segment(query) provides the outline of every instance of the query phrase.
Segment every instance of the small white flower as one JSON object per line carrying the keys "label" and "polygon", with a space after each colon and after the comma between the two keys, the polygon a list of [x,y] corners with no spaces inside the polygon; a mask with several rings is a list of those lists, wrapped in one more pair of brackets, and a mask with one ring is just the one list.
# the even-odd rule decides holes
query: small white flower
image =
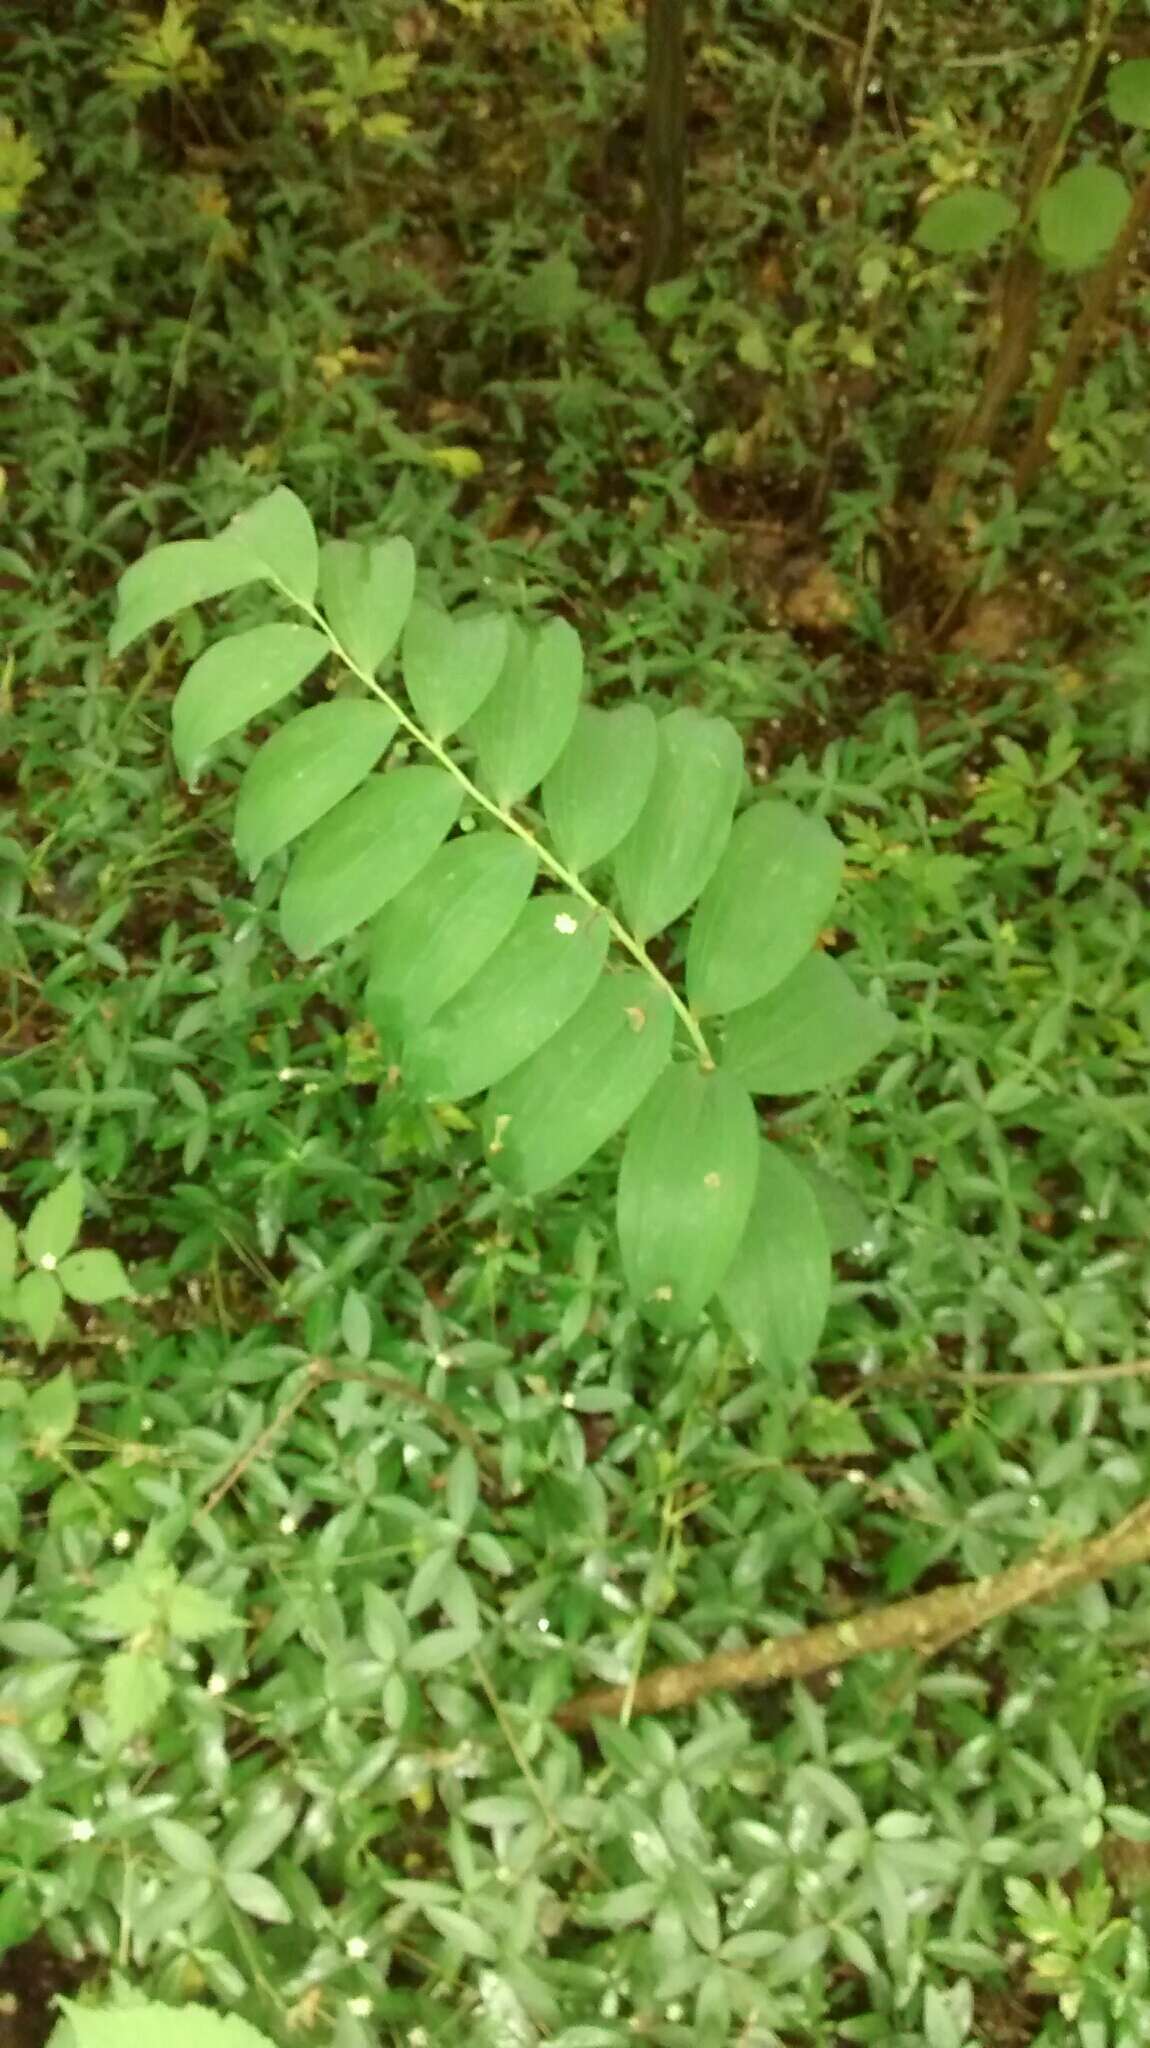
{"label": "small white flower", "polygon": [[369,1954],[369,1944],[361,1935],[353,1935],[345,1942],[345,1952],[348,1958],[353,1961],[361,1961]]}
{"label": "small white flower", "polygon": [[285,1066],[277,1071],[277,1079],[282,1083],[290,1082],[295,1076],[296,1070],[290,1066]]}
{"label": "small white flower", "polygon": [[121,1554],[131,1547],[131,1533],[126,1529],[121,1528],[115,1532],[111,1540],[113,1549]]}
{"label": "small white flower", "polygon": [[289,1513],[285,1513],[279,1520],[278,1527],[281,1534],[288,1536],[295,1534],[298,1526],[296,1518]]}
{"label": "small white flower", "polygon": [[574,935],[578,930],[578,921],[568,913],[562,912],[554,916],[553,927],[557,933],[567,936]]}
{"label": "small white flower", "polygon": [[867,1475],[864,1470],[857,1468],[849,1468],[845,1475],[848,1482],[857,1485],[865,1484],[867,1480]]}
{"label": "small white flower", "polygon": [[58,1262],[56,1255],[50,1252],[45,1252],[39,1259],[38,1264],[41,1269],[48,1272],[52,1272],[57,1268]]}
{"label": "small white flower", "polygon": [[355,2018],[369,2018],[372,2011],[372,2000],[367,1996],[354,1997],[348,2001],[347,2008],[349,2015]]}
{"label": "small white flower", "polygon": [[451,1368],[454,1362],[452,1354],[446,1350],[439,1350],[434,1355],[434,1363],[443,1370],[447,1370]]}
{"label": "small white flower", "polygon": [[225,1676],[219,1671],[213,1671],[207,1680],[206,1691],[213,1696],[218,1697],[226,1693],[228,1689],[228,1682]]}
{"label": "small white flower", "polygon": [[141,1420],[140,1427],[142,1433],[146,1433],[152,1431],[154,1427],[154,1418],[145,1415]]}
{"label": "small white flower", "polygon": [[537,1622],[536,1626],[540,1633],[547,1633],[550,1629],[550,1621],[545,1617],[540,1617]]}
{"label": "small white flower", "polygon": [[669,2023],[676,2023],[682,2020],[684,2013],[684,2008],[680,2003],[675,2002],[667,2006],[665,2016]]}
{"label": "small white flower", "polygon": [[89,1842],[95,1837],[95,1827],[92,1821],[86,1818],[74,1820],[70,1828],[71,1839],[76,1842]]}

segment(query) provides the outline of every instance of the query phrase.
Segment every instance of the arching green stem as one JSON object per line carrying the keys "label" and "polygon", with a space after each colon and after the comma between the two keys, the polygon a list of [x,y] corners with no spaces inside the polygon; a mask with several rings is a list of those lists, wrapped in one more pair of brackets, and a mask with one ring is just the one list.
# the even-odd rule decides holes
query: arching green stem
{"label": "arching green stem", "polygon": [[423,730],[407,709],[349,654],[315,605],[303,604],[281,585],[282,594],[302,609],[328,640],[340,661],[385,705],[405,732],[460,784],[469,799],[530,847],[542,867],[564,887],[605,919],[613,939],[627,952],[667,997],[689,1038],[703,1067],[713,1069],[715,1062],[700,1025],[677,990],[657,966],[644,947],[609,908],[538,839],[528,826],[485,794],[444,747]]}

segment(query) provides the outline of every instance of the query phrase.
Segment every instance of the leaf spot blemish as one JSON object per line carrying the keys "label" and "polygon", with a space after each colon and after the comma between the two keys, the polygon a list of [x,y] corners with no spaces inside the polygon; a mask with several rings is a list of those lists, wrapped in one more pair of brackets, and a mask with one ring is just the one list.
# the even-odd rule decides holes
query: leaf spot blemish
{"label": "leaf spot blemish", "polygon": [[640,1005],[626,1007],[624,1013],[631,1028],[636,1034],[640,1032],[645,1028],[646,1020],[646,1012]]}
{"label": "leaf spot blemish", "polygon": [[704,1187],[710,1191],[718,1190],[722,1184],[722,1176],[716,1171],[713,1170],[704,1175]]}
{"label": "leaf spot blemish", "polygon": [[657,1302],[670,1303],[674,1297],[673,1287],[669,1284],[663,1284],[654,1290],[652,1298]]}
{"label": "leaf spot blemish", "polygon": [[511,1120],[510,1114],[500,1114],[496,1116],[492,1138],[488,1148],[489,1154],[495,1155],[503,1151],[503,1136]]}

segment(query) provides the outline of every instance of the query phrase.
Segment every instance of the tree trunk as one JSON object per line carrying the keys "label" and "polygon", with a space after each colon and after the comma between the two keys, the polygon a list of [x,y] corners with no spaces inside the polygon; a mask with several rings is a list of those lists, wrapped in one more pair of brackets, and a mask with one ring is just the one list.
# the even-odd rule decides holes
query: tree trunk
{"label": "tree trunk", "polygon": [[643,295],[650,286],[678,275],[684,263],[684,195],[686,150],[685,0],[647,0],[646,31],[646,94],[644,162],[645,194],[640,290]]}

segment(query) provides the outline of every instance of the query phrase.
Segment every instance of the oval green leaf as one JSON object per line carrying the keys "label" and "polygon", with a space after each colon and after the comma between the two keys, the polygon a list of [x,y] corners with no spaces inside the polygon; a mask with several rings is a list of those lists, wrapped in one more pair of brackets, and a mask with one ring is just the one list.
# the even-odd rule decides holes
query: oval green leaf
{"label": "oval green leaf", "polygon": [[221,538],[164,543],[151,550],[126,570],[118,583],[117,615],[109,637],[109,652],[113,658],[154,625],[195,604],[230,591],[256,579],[260,573],[249,554]]}
{"label": "oval green leaf", "polygon": [[1150,58],[1138,58],[1119,63],[1110,69],[1107,79],[1107,99],[1110,111],[1117,121],[1136,127],[1150,127]]}
{"label": "oval green leaf", "polygon": [[743,754],[738,735],[725,719],[707,717],[690,707],[671,712],[659,722],[656,765],[650,793],[634,827],[618,848],[614,869],[622,905],[632,931],[642,941],[664,928],[687,909],[709,881],[726,846],[743,773]]}
{"label": "oval green leaf", "polygon": [[45,1349],[55,1331],[63,1306],[63,1291],[54,1273],[39,1268],[23,1273],[13,1291],[14,1314],[27,1328],[38,1350]]}
{"label": "oval green leaf", "polygon": [[615,850],[633,827],[647,799],[655,773],[658,724],[646,705],[632,704],[608,711],[585,705],[579,710],[572,735],[543,784],[542,805],[550,834],[565,865],[578,874]]}
{"label": "oval green leaf", "polygon": [[528,903],[505,941],[467,985],[404,1045],[402,1066],[413,1087],[430,1099],[460,1101],[481,1091],[527,1060],[566,1023],[588,996],[603,966],[609,939],[607,921],[599,910],[565,894],[549,893]]}
{"label": "oval green leaf", "polygon": [[842,876],[843,850],[823,819],[804,814],[787,802],[763,801],[738,818],[713,877],[702,895],[692,925],[686,956],[687,987],[693,1010],[700,1016],[734,1011],[752,1002],[783,980],[811,948],[835,900]]}
{"label": "oval green leaf", "polygon": [[573,627],[556,618],[538,630],[528,631],[516,622],[509,622],[508,654],[497,682],[468,724],[467,736],[475,747],[485,785],[504,809],[525,797],[544,776],[565,746],[577,715],[583,670],[582,649]]}
{"label": "oval green leaf", "polygon": [[38,1199],[32,1209],[22,1235],[24,1251],[29,1262],[34,1265],[56,1264],[71,1249],[80,1231],[83,1212],[83,1181],[78,1169],[73,1169],[54,1188]]}
{"label": "oval green leaf", "polygon": [[604,975],[580,1009],[530,1060],[507,1075],[489,1095],[483,1116],[492,1171],[522,1194],[539,1194],[573,1173],[630,1120],[671,1057],[674,1015],[668,997],[639,969]]}
{"label": "oval green leaf", "polygon": [[130,1297],[132,1290],[130,1280],[117,1254],[109,1249],[97,1248],[74,1252],[59,1262],[58,1275],[65,1293],[71,1299],[87,1305],[101,1305],[112,1300]]}
{"label": "oval green leaf", "polygon": [[411,608],[415,581],[415,557],[410,542],[400,536],[372,545],[347,541],[327,541],[319,553],[319,602],[334,633],[351,660],[365,674],[373,676],[397,643]]}
{"label": "oval green leaf", "polygon": [[253,876],[268,858],[314,824],[363,781],[381,757],[397,728],[394,714],[374,701],[339,700],[314,706],[296,716],[261,747],[244,774],[238,794],[234,830],[236,855]]}
{"label": "oval green leaf", "polygon": [[924,209],[915,232],[915,241],[932,254],[982,254],[1004,233],[1014,226],[1019,216],[1017,205],[1003,194],[990,188],[973,186],[939,196]]}
{"label": "oval green leaf", "polygon": [[253,573],[269,581],[296,601],[309,606],[314,600],[318,583],[319,551],[315,532],[308,510],[289,488],[280,486],[254,505],[233,517],[219,538],[240,551],[253,564]]}
{"label": "oval green leaf", "polygon": [[804,1175],[777,1147],[761,1144],[753,1203],[741,1243],[720,1290],[721,1304],[749,1355],[758,1362],[791,1374],[807,1364],[819,1342],[829,1301],[831,1274],[829,1246],[818,1199]]}
{"label": "oval green leaf", "polygon": [[369,1016],[389,1045],[417,1030],[472,979],[510,932],[530,894],[537,871],[537,860],[525,842],[501,831],[480,831],[454,840],[438,851],[418,876],[380,914],[373,928],[367,1002]]}
{"label": "oval green leaf", "polygon": [[1037,215],[1038,240],[1041,253],[1050,264],[1069,271],[1080,271],[1101,259],[1113,245],[1123,227],[1130,205],[1130,194],[1124,181],[1115,170],[1096,164],[1082,164],[1063,174],[1049,187],[1039,204]]}
{"label": "oval green leaf", "polygon": [[795,1094],[841,1082],[870,1061],[887,1045],[897,1025],[888,1010],[860,995],[842,965],[816,951],[766,996],[737,1012],[725,1029],[719,1063],[756,1093]]}
{"label": "oval green leaf", "polygon": [[296,853],[281,899],[281,928],[285,943],[304,960],[356,929],[407,886],[426,865],[459,816],[462,786],[442,768],[416,765],[373,777],[337,806],[309,832]]}
{"label": "oval green leaf", "polygon": [[263,714],[299,686],[331,650],[325,636],[307,625],[275,622],[231,636],[210,646],[192,665],[177,692],[172,708],[173,746],[179,770],[187,781],[194,781],[214,747]]}
{"label": "oval green leaf", "polygon": [[681,1062],[664,1071],[646,1097],[630,1126],[620,1171],[617,1217],[621,1254],[628,1285],[643,1315],[663,1327],[682,1330],[693,1325],[722,1281],[743,1236],[754,1192],[758,1162],[758,1141],[754,1108],[746,1091],[728,1075]]}
{"label": "oval green leaf", "polygon": [[480,611],[454,616],[422,600],[415,602],[403,638],[402,662],[405,686],[421,723],[432,738],[439,742],[457,731],[472,717],[496,685],[509,655],[509,623],[504,616]]}

